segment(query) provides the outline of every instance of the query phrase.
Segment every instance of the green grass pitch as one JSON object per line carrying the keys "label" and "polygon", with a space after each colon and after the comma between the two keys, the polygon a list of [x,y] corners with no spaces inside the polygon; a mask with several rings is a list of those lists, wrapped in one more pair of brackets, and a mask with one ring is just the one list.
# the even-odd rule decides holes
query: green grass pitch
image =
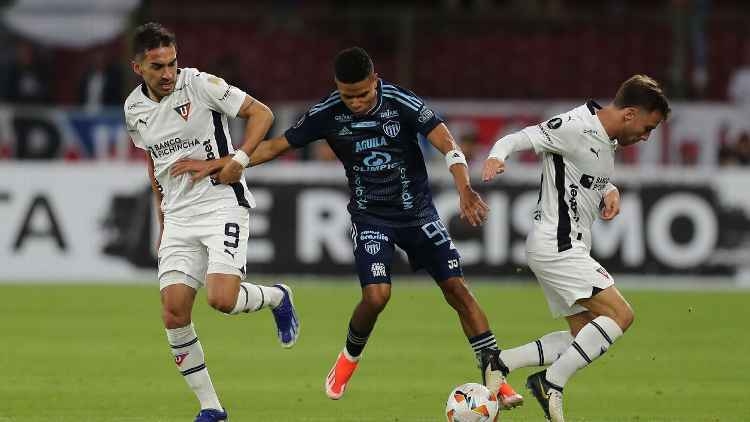
{"label": "green grass pitch", "polygon": [[[391,302],[380,319],[345,397],[339,401],[327,400],[322,388],[324,378],[345,339],[348,318],[360,292],[356,281],[317,282],[291,281],[302,323],[301,339],[292,350],[282,350],[276,338],[270,311],[230,317],[209,309],[202,291],[193,315],[213,380],[232,421],[399,421],[403,422],[442,421],[445,398],[453,386],[480,378],[453,311],[444,303],[438,288],[427,282],[410,283],[396,280]],[[160,321],[158,288],[154,285],[0,285],[0,422],[58,421],[63,422],[191,422],[199,406],[174,366]],[[603,357],[571,379],[566,389],[566,411],[569,422],[646,421],[750,421],[750,370],[747,322],[750,291],[681,292],[624,290],[637,315],[631,330]],[[477,282],[472,288],[486,310],[501,347],[514,346],[563,327],[563,322],[551,320],[540,290],[535,284],[509,285]],[[509,380],[528,400],[522,408],[502,413],[500,421],[543,421],[542,412],[523,386],[530,369],[512,373]]]}

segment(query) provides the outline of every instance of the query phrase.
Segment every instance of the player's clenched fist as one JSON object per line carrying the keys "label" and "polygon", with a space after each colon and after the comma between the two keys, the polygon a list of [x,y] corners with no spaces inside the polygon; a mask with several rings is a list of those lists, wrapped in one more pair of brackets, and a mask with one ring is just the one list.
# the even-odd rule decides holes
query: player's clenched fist
{"label": "player's clenched fist", "polygon": [[482,180],[485,182],[492,180],[496,175],[504,172],[505,168],[505,162],[495,158],[488,158],[485,162],[483,167],[482,174]]}

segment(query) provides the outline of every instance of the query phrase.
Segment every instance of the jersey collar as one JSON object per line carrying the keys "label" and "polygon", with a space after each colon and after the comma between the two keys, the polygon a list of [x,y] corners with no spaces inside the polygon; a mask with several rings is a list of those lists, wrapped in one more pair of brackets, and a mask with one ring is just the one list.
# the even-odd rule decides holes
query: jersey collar
{"label": "jersey collar", "polygon": [[381,107],[383,102],[383,98],[382,79],[378,78],[377,87],[377,101],[374,107],[367,112],[366,115],[371,115],[378,112]]}
{"label": "jersey collar", "polygon": [[586,105],[589,111],[592,115],[596,115],[596,111],[603,108],[598,103],[593,100],[587,100]]}
{"label": "jersey collar", "polygon": [[593,100],[588,100],[586,103],[586,107],[587,107],[592,116],[593,121],[600,131],[604,134],[600,139],[610,145],[614,150],[618,146],[617,139],[610,139],[608,134],[602,124],[597,114],[598,109],[599,110],[603,108],[598,103]]}

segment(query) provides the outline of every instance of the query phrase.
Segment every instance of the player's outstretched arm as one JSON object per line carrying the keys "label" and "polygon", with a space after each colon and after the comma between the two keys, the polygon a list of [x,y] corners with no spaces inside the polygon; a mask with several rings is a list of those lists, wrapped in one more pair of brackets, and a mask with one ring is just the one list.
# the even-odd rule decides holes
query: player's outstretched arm
{"label": "player's outstretched arm", "polygon": [[510,154],[516,151],[528,149],[532,148],[531,141],[527,135],[522,132],[516,132],[505,136],[495,142],[484,164],[482,172],[482,180],[485,182],[492,180],[496,175],[501,174],[505,171],[505,162]]}
{"label": "player's outstretched arm", "polygon": [[286,137],[282,135],[278,137],[266,140],[260,143],[260,145],[256,148],[254,152],[250,157],[250,166],[256,166],[274,159],[289,150],[291,147]]}
{"label": "player's outstretched arm", "polygon": [[249,158],[266,135],[272,124],[274,119],[272,111],[263,103],[247,95],[237,115],[239,117],[247,119],[243,141],[242,145],[235,153],[231,160],[224,165],[217,177],[217,181],[226,184],[233,183],[239,181],[242,176],[242,172],[249,164]]}
{"label": "player's outstretched arm", "polygon": [[456,143],[445,124],[441,123],[428,133],[427,138],[433,146],[446,156],[446,164],[453,177],[457,189],[459,193],[460,203],[460,217],[468,222],[473,226],[479,226],[486,220],[489,208],[484,202],[481,197],[471,186],[467,163],[465,158],[459,147]]}
{"label": "player's outstretched arm", "polygon": [[192,173],[191,177],[193,182],[197,181],[212,174],[218,173],[232,160],[232,156],[226,156],[219,159],[211,160],[180,159],[170,167],[170,174],[175,177],[185,173]]}
{"label": "player's outstretched arm", "polygon": [[603,206],[601,210],[601,218],[604,220],[612,220],[619,214],[620,210],[620,195],[619,191],[615,185],[609,183],[603,195]]}

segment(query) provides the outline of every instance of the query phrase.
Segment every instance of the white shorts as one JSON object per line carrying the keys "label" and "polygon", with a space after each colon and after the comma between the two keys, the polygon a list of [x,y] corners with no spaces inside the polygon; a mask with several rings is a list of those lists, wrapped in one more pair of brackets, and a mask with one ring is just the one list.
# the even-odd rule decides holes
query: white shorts
{"label": "white shorts", "polygon": [[559,253],[551,248],[547,251],[541,252],[537,248],[531,249],[527,247],[527,263],[535,275],[544,292],[550,310],[555,318],[577,314],[587,309],[575,302],[579,299],[592,297],[595,288],[604,289],[615,284],[610,274],[594,259],[590,255],[587,249],[581,246],[574,246],[573,248]]}
{"label": "white shorts", "polygon": [[163,232],[158,254],[158,276],[161,289],[173,284],[182,283],[198,289],[205,283],[206,274],[215,273],[237,275],[244,281],[249,232],[249,212],[245,207],[223,208],[209,213],[187,217],[179,217],[165,216]]}

